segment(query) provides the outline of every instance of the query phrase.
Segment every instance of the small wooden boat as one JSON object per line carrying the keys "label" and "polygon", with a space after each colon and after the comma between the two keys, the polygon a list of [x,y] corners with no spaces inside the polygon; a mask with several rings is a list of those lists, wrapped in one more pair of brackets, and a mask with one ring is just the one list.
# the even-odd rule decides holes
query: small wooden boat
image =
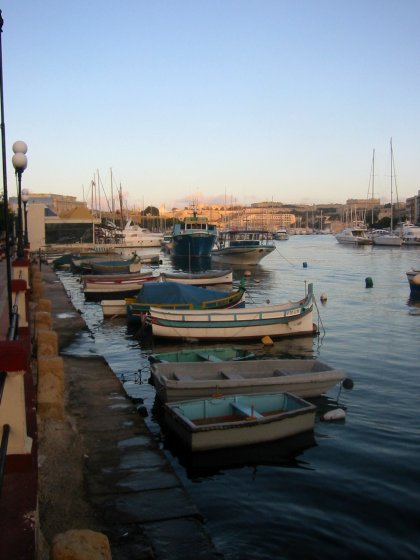
{"label": "small wooden boat", "polygon": [[208,361],[212,362],[231,361],[239,361],[253,359],[256,357],[254,353],[247,350],[236,347],[229,347],[223,348],[209,347],[207,348],[194,348],[184,349],[172,352],[166,352],[150,354],[148,358],[151,363],[172,363],[199,362]]}
{"label": "small wooden boat", "polygon": [[199,363],[151,363],[151,379],[160,400],[164,402],[202,398],[213,396],[217,394],[225,395],[276,392],[291,392],[305,398],[319,396],[346,378],[344,373],[320,361],[312,359],[275,359],[271,360],[229,361],[217,362],[208,361]]}
{"label": "small wooden boat", "polygon": [[210,270],[210,271],[199,273],[175,272],[161,272],[161,279],[163,282],[170,281],[174,281],[186,284],[202,286],[232,283],[233,279],[233,274],[232,270]]}
{"label": "small wooden boat", "polygon": [[151,282],[143,284],[136,298],[126,298],[127,320],[130,322],[142,322],[145,313],[149,311],[151,307],[170,310],[219,309],[223,308],[244,306],[245,290],[242,286],[237,290],[226,292],[201,287],[182,284],[175,282]]}
{"label": "small wooden boat", "polygon": [[98,275],[124,274],[140,272],[141,266],[141,258],[135,254],[132,258],[128,259],[102,260],[100,259],[88,259],[81,261],[80,266],[83,273],[88,273]]}
{"label": "small wooden boat", "polygon": [[410,288],[410,295],[417,298],[420,297],[420,269],[414,269],[414,268],[406,273]]}
{"label": "small wooden boat", "polygon": [[83,289],[86,301],[100,301],[104,299],[122,299],[126,297],[135,296],[139,291],[144,283],[157,280],[157,276],[150,272],[125,275],[89,275],[89,279],[83,278],[82,282],[84,286]]}
{"label": "small wooden boat", "polygon": [[164,422],[168,429],[172,431],[180,438],[181,442],[193,451],[197,451],[235,447],[278,440],[313,430],[315,420],[316,406],[294,395],[287,393],[267,394],[237,395],[226,397],[170,403],[166,403],[164,407]]}
{"label": "small wooden boat", "polygon": [[302,300],[283,304],[259,306],[242,309],[214,309],[208,308],[201,310],[164,309],[154,306],[150,306],[150,313],[153,336],[176,339],[216,340],[243,340],[261,338],[268,336],[272,338],[313,334],[318,331],[313,322],[313,285],[309,284],[307,294]]}

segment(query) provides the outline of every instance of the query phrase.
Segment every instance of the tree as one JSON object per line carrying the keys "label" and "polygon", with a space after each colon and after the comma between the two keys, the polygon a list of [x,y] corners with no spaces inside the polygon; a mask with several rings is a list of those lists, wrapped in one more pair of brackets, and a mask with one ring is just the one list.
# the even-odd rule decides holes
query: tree
{"label": "tree", "polygon": [[150,206],[149,205],[146,209],[141,212],[141,215],[144,216],[153,216],[158,217],[159,215],[159,211],[156,207]]}

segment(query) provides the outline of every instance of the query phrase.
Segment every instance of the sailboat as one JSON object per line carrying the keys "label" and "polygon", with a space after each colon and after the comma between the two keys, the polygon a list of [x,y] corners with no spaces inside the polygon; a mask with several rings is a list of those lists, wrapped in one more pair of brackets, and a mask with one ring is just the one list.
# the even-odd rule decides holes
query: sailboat
{"label": "sailboat", "polygon": [[395,171],[393,151],[392,142],[392,137],[390,141],[391,161],[391,168],[390,191],[391,202],[390,215],[391,220],[390,223],[390,229],[388,230],[382,229],[374,230],[371,235],[374,245],[389,246],[401,246],[403,242],[402,238],[393,232],[393,185],[395,181]]}

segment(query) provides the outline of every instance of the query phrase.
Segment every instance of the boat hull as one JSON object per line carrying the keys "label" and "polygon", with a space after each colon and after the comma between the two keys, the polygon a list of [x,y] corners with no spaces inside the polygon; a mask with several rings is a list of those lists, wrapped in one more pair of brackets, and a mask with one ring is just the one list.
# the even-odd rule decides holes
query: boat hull
{"label": "boat hull", "polygon": [[412,296],[417,298],[420,297],[420,270],[414,270],[406,273],[410,288],[410,293]]}
{"label": "boat hull", "polygon": [[236,265],[257,265],[263,258],[271,253],[275,248],[275,246],[270,246],[251,247],[231,247],[213,250],[211,256],[213,261],[218,262]]}
{"label": "boat hull", "polygon": [[175,273],[161,272],[161,279],[163,282],[168,281],[175,281],[184,284],[202,286],[224,284],[233,282],[233,272],[230,270],[224,270],[220,271],[210,271],[202,273]]}
{"label": "boat hull", "polygon": [[222,310],[204,310],[182,311],[165,310],[154,307],[150,309],[153,336],[176,339],[223,340],[243,340],[260,339],[266,336],[274,338],[312,334],[317,331],[313,323],[313,286],[309,283],[308,290],[308,295],[301,301],[275,305],[242,309]]}
{"label": "boat hull", "polygon": [[164,416],[166,427],[177,435],[183,444],[193,451],[200,451],[244,446],[287,438],[291,436],[313,430],[315,419],[316,407],[294,395],[283,393],[227,397],[219,399],[212,399],[200,401],[179,402],[165,405]]}
{"label": "boat hull", "polygon": [[191,258],[206,257],[210,256],[211,251],[216,239],[216,234],[203,232],[201,233],[182,233],[173,236],[170,250],[170,254],[175,257],[186,257]]}
{"label": "boat hull", "polygon": [[236,362],[204,362],[199,364],[195,363],[151,363],[151,380],[155,387],[158,398],[163,402],[208,398],[217,394],[225,396],[239,394],[252,394],[278,392],[289,392],[305,398],[320,396],[331,388],[345,379],[345,373],[317,360],[295,359],[296,360],[278,359],[274,360],[255,360]]}

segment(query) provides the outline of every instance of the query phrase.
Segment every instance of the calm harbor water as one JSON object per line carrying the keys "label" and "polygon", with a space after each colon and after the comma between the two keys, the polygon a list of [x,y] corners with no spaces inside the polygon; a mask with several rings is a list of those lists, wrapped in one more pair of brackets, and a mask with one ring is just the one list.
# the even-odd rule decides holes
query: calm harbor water
{"label": "calm harbor water", "polygon": [[[277,250],[263,260],[248,280],[247,305],[298,299],[305,293],[305,284],[313,281],[320,317],[321,335],[277,342],[266,352],[268,357],[315,357],[344,371],[355,382],[352,390],[335,388],[317,402],[320,412],[337,404],[346,409],[346,420],[338,422],[323,422],[317,417],[313,437],[304,437],[240,453],[218,453],[189,456],[181,453],[160,431],[153,387],[147,383],[149,372],[147,356],[152,351],[167,350],[167,346],[139,339],[122,318],[104,322],[99,304],[85,303],[78,279],[69,273],[59,274],[75,305],[83,314],[89,328],[66,352],[76,354],[94,353],[103,355],[130,394],[142,397],[149,412],[148,423],[205,519],[215,544],[228,560],[296,559],[412,559],[420,557],[420,451],[419,377],[420,373],[420,302],[410,301],[406,270],[420,266],[420,248],[353,247],[338,244],[333,236],[321,236],[297,236],[277,243]],[[172,270],[174,265],[166,255],[160,268]],[[235,270],[235,281],[242,279],[244,270]],[[257,344],[246,345],[261,353],[263,348]],[[365,278],[372,278],[373,288],[366,288]],[[322,305],[320,297],[324,292],[328,301]]]}

